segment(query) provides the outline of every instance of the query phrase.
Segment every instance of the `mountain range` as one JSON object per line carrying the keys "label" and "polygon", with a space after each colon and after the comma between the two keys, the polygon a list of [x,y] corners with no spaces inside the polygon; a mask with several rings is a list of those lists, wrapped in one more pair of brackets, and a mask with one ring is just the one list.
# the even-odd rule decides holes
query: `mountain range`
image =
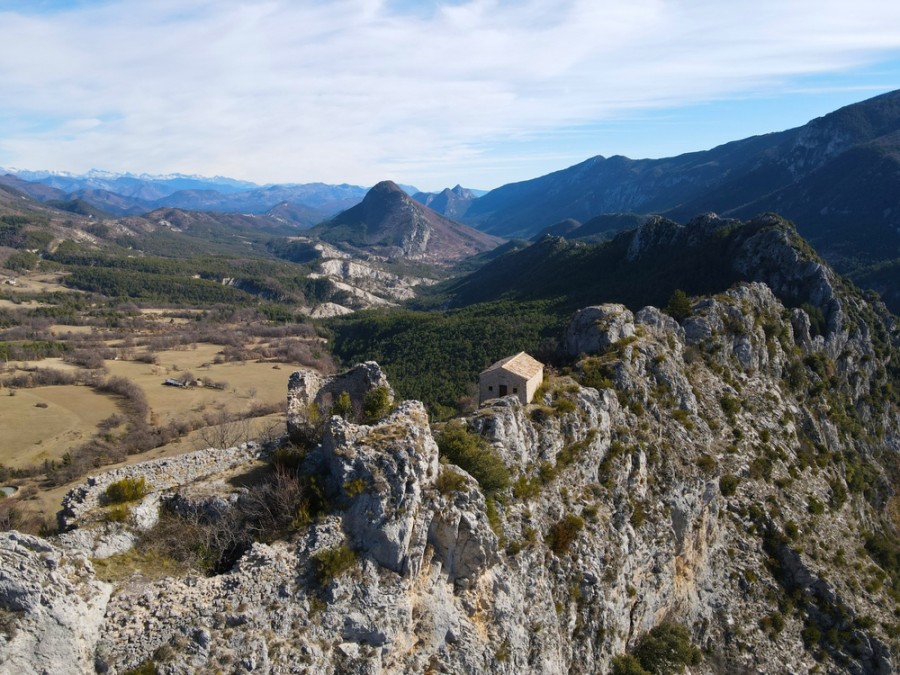
{"label": "mountain range", "polygon": [[735,141],[712,149],[661,159],[632,159],[622,156],[594,157],[572,167],[530,180],[503,186],[472,202],[460,219],[495,235],[530,237],[545,228],[568,218],[583,222],[601,214],[618,213],[662,214],[682,223],[700,213],[712,211],[727,216],[746,218],[772,210],[794,221],[800,232],[832,263],[845,268],[853,261],[873,262],[898,256],[900,207],[900,92],[894,91],[841,109],[796,128]]}
{"label": "mountain range", "polygon": [[[162,176],[123,174],[95,171],[80,175],[42,171],[0,170],[0,184],[16,189],[40,201],[62,203],[79,200],[111,216],[141,215],[160,208],[171,207],[189,210],[253,214],[269,214],[282,222],[301,228],[310,227],[358,203],[366,194],[367,188],[350,184],[331,185],[322,183],[258,185],[254,183],[221,177],[208,178],[178,174]],[[403,186],[410,195],[419,192],[414,186]]]}
{"label": "mountain range", "polygon": [[[540,239],[544,234],[589,241],[609,240],[619,231],[635,228],[655,213],[684,224],[705,211],[745,220],[765,212],[776,212],[795,223],[800,232],[833,267],[859,284],[877,290],[895,310],[900,304],[900,90],[839,109],[797,128],[734,141],[709,150],[660,159],[595,156],[571,167],[529,180],[502,186],[485,194],[459,186],[436,193],[423,193],[410,186],[399,186],[407,195],[441,216],[500,238]],[[361,203],[368,190],[348,184],[258,185],[221,177],[121,175],[95,171],[82,176],[23,171],[0,176],[1,183],[57,208],[92,217],[137,215],[163,208],[261,215],[282,228],[305,229],[328,221],[318,231],[334,240],[340,230],[334,216]],[[444,232],[459,227],[442,223]]]}

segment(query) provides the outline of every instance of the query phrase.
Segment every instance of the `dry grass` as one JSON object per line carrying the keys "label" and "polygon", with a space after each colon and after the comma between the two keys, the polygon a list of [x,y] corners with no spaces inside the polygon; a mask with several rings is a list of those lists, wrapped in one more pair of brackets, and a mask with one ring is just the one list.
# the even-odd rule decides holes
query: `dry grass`
{"label": "dry grass", "polygon": [[[201,414],[211,411],[243,412],[256,404],[274,404],[286,400],[288,376],[296,366],[285,364],[245,362],[212,363],[221,346],[200,343],[195,349],[161,351],[157,353],[158,366],[130,361],[107,361],[106,366],[110,374],[126,377],[142,388],[158,423],[164,423],[183,416],[188,413]],[[202,387],[181,388],[164,386],[163,381],[168,378],[177,379],[189,372],[199,379],[227,383],[224,390]]]}
{"label": "dry grass", "polygon": [[53,336],[59,338],[64,338],[68,335],[89,335],[98,331],[97,327],[87,326],[55,325],[50,326],[48,329]]}
{"label": "dry grass", "polygon": [[[26,371],[36,368],[45,369],[52,369],[66,371],[76,371],[81,369],[79,365],[67,362],[60,358],[49,358],[38,361],[10,361],[4,364],[0,363],[0,370],[2,372],[4,365],[8,375],[17,370]],[[7,393],[0,388],[4,395]]]}
{"label": "dry grass", "polygon": [[16,277],[16,285],[3,284],[2,289],[7,292],[26,295],[50,292],[61,292],[82,293],[82,291],[72,289],[64,286],[59,281],[65,275],[58,273],[32,273]]}
{"label": "dry grass", "polygon": [[71,447],[85,441],[96,433],[98,422],[117,412],[116,404],[111,397],[99,394],[85,386],[51,386],[32,389],[20,389],[11,397],[5,389],[0,397],[0,464],[10,467],[19,468],[42,463],[46,459],[59,459]]}
{"label": "dry grass", "polygon": [[[205,424],[229,414],[244,415],[260,406],[282,405],[286,398],[288,376],[299,364],[267,362],[241,362],[213,363],[222,345],[200,343],[189,347],[155,352],[157,365],[134,361],[106,360],[104,378],[120,376],[132,381],[145,393],[150,410],[149,424],[162,426],[174,421],[203,420]],[[99,394],[88,387],[71,385],[18,390],[15,396],[8,396],[8,390],[0,386],[0,463],[13,468],[41,465],[45,459],[59,459],[66,451],[77,447],[98,433],[98,423],[112,415],[120,412],[115,398]],[[170,444],[131,456],[121,463],[100,467],[100,471],[160,457],[173,456],[218,444],[209,441],[235,437],[235,430],[222,424],[192,431]],[[31,513],[52,519],[65,493],[84,478],[49,489],[40,476],[14,481],[26,496],[21,505]],[[51,329],[52,334],[76,341],[95,331],[106,347],[127,348],[134,357],[146,353],[146,348],[123,343],[121,333],[103,341],[105,328],[77,327],[56,324]],[[284,433],[284,414],[272,414],[242,422],[238,442]],[[156,335],[182,330],[180,317],[167,316],[169,310],[142,310],[153,323],[133,336]],[[166,377],[178,379],[188,372],[200,380],[227,383],[224,389],[194,387],[181,389],[162,385]],[[42,369],[79,370],[77,365],[57,359],[45,359],[40,361],[17,364],[10,362],[7,369],[37,367]],[[18,290],[22,293],[55,290],[53,278],[30,278]],[[267,340],[249,340],[246,347],[264,344]]]}
{"label": "dry grass", "polygon": [[104,581],[111,582],[121,581],[138,575],[145,579],[150,581],[172,576],[181,576],[190,569],[188,566],[154,550],[141,550],[133,549],[124,553],[115,555],[105,559],[97,559],[93,560],[94,569],[98,578]]}

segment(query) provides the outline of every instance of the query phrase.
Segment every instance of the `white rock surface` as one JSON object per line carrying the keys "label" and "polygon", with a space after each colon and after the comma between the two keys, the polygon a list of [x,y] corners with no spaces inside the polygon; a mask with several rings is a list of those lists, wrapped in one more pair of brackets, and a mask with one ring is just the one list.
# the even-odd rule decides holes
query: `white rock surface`
{"label": "white rock surface", "polygon": [[82,556],[69,554],[39,538],[11,531],[0,533],[0,608],[15,617],[11,635],[0,635],[0,673],[15,675],[34,673],[94,673],[94,651],[103,626],[105,611],[113,586],[95,580],[90,562]]}

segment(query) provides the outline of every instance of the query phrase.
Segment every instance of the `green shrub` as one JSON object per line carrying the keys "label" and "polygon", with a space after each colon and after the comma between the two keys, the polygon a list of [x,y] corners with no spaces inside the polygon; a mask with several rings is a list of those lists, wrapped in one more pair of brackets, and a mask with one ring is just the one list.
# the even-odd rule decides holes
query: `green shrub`
{"label": "green shrub", "polygon": [[539,495],[543,482],[539,477],[529,477],[522,474],[513,484],[513,496],[518,500],[534,499]]}
{"label": "green shrub", "polygon": [[802,630],[801,635],[804,643],[807,648],[808,649],[814,646],[820,642],[822,638],[821,630],[816,625],[808,625]]}
{"label": "green shrub", "polygon": [[686,293],[680,289],[676,289],[671,295],[664,311],[679,322],[691,315],[692,308],[690,300]]}
{"label": "green shrub", "polygon": [[771,479],[773,468],[772,460],[768,457],[764,456],[760,456],[751,461],[750,466],[750,476],[755,479],[763,479],[767,481]]}
{"label": "green shrub", "polygon": [[634,506],[630,519],[631,525],[635,528],[640,528],[646,520],[647,516],[647,511],[645,503],[641,501],[637,501]]}
{"label": "green shrub", "polygon": [[448,425],[437,441],[441,456],[451,463],[458,466],[473,476],[487,495],[493,494],[507,487],[509,483],[509,471],[505,464],[489,445],[479,436],[468,432],[461,424]]}
{"label": "green shrub", "polygon": [[576,515],[570,514],[551,526],[546,538],[547,545],[556,555],[560,556],[567,552],[577,535],[584,526],[584,520]]}
{"label": "green shrub", "polygon": [[357,554],[346,545],[342,545],[320,551],[313,558],[315,576],[321,586],[325,586],[355,565],[357,561]]}
{"label": "green shrub", "polygon": [[809,303],[802,303],[800,307],[807,315],[810,321],[810,332],[811,336],[825,335],[827,327],[827,323],[823,312],[820,308]]}
{"label": "green shrub", "polygon": [[465,477],[461,474],[446,466],[441,468],[440,474],[435,481],[435,486],[442,495],[448,495],[462,490],[466,483]]}
{"label": "green shrub", "polygon": [[352,498],[358,496],[366,491],[366,482],[361,478],[357,478],[344,483],[343,488],[348,497]]}
{"label": "green shrub", "polygon": [[724,413],[729,417],[732,417],[739,412],[741,408],[741,404],[739,400],[726,394],[720,398],[720,404]]}
{"label": "green shrub", "polygon": [[353,411],[352,406],[352,402],[348,392],[345,391],[341,392],[331,408],[331,415],[335,415],[347,419],[351,416]]}
{"label": "green shrub", "polygon": [[303,449],[291,444],[276,448],[272,457],[272,463],[276,470],[282,470],[290,474],[295,474],[299,471],[307,453]]}
{"label": "green shrub", "polygon": [[717,467],[717,460],[712,456],[707,454],[703,454],[696,460],[696,464],[703,472],[710,474],[714,473]]}
{"label": "green shrub", "polygon": [[824,504],[815,497],[811,495],[808,500],[808,510],[810,514],[815,515],[820,515],[824,513],[825,509]]}
{"label": "green shrub", "polygon": [[148,494],[149,488],[146,483],[145,478],[142,476],[135,478],[131,478],[127,477],[110,484],[106,489],[105,494],[107,503],[112,504],[119,504],[139,500]]}
{"label": "green shrub", "polygon": [[844,487],[844,483],[838,478],[835,479],[828,482],[828,485],[831,489],[831,496],[828,503],[832,511],[839,511],[846,502],[847,500],[847,488]]}
{"label": "green shrub", "polygon": [[690,636],[686,628],[678,624],[665,622],[658,625],[641,637],[634,651],[634,655],[645,670],[654,675],[667,675],[683,672],[685,666],[699,664],[702,652],[691,643]]}
{"label": "green shrub", "polygon": [[147,659],[133,668],[124,671],[123,675],[156,675],[157,671],[155,662],[151,659]]}
{"label": "green shrub", "polygon": [[391,412],[393,406],[393,402],[391,394],[387,387],[380,386],[366,393],[363,402],[363,409],[364,421],[369,424],[376,422],[386,416]]}
{"label": "green shrub", "polygon": [[131,514],[131,510],[127,504],[115,504],[108,509],[104,515],[105,522],[118,522],[120,523],[127,522]]}
{"label": "green shrub", "polygon": [[687,410],[679,408],[672,411],[672,417],[678,422],[684,426],[688,426],[686,425],[689,424],[690,416]]}
{"label": "green shrub", "polygon": [[780,612],[776,611],[760,619],[759,624],[760,629],[774,637],[781,633],[785,625],[783,616]]}
{"label": "green shrub", "polygon": [[629,654],[624,654],[613,658],[611,665],[611,675],[651,675],[648,671],[643,668],[637,658]]}
{"label": "green shrub", "polygon": [[723,496],[728,497],[734,495],[736,492],[737,487],[740,481],[740,478],[731,474],[726,474],[720,477],[719,482],[720,491]]}
{"label": "green shrub", "polygon": [[799,536],[799,527],[796,522],[791,520],[786,523],[784,527],[785,534],[789,539],[794,540]]}
{"label": "green shrub", "polygon": [[487,518],[492,530],[498,537],[500,539],[501,545],[504,545],[505,539],[502,524],[502,520],[497,506],[497,502],[491,495],[485,498],[485,511]]}
{"label": "green shrub", "polygon": [[611,364],[603,361],[597,357],[587,357],[578,364],[578,372],[577,379],[582,386],[594,388],[600,390],[607,388],[614,388],[614,382],[613,380],[614,372]]}
{"label": "green shrub", "polygon": [[22,271],[32,270],[37,264],[39,259],[34,253],[27,251],[17,251],[10,255],[5,262],[5,267],[11,270]]}
{"label": "green shrub", "polygon": [[560,415],[570,413],[575,411],[576,407],[575,403],[569,399],[560,397],[553,404],[556,413]]}

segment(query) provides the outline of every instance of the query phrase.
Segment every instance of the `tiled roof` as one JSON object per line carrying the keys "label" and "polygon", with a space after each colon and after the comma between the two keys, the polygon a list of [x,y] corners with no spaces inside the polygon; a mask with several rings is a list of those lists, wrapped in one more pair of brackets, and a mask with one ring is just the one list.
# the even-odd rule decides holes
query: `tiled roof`
{"label": "tiled roof", "polygon": [[486,369],[484,373],[494,370],[501,369],[528,379],[541,372],[544,365],[523,351],[513,356],[507,357],[496,362]]}

